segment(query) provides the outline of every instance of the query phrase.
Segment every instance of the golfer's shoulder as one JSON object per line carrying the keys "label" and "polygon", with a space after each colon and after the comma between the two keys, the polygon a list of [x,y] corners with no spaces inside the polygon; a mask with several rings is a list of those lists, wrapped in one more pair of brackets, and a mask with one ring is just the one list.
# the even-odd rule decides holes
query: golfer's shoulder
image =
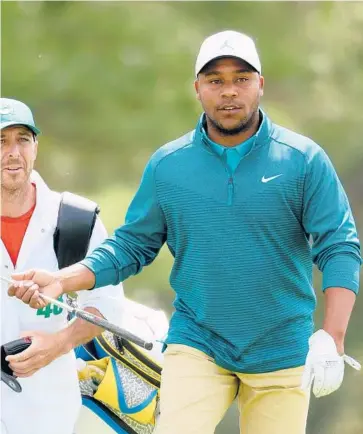
{"label": "golfer's shoulder", "polygon": [[298,156],[302,156],[307,162],[311,160],[311,158],[320,153],[323,152],[321,147],[312,139],[304,135],[282,126],[275,124],[273,130],[271,137],[271,141],[277,146],[285,147],[291,150],[294,155]]}
{"label": "golfer's shoulder", "polygon": [[154,170],[161,163],[167,163],[170,158],[177,158],[191,147],[193,143],[194,134],[194,130],[172,141],[167,143],[159,148],[150,158],[149,163]]}

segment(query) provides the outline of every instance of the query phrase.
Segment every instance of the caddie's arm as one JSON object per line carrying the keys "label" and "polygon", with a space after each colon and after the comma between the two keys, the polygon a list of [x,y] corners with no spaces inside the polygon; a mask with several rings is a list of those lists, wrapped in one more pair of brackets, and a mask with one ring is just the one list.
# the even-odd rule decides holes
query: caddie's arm
{"label": "caddie's arm", "polygon": [[[90,341],[95,337],[100,335],[104,330],[100,327],[92,324],[80,318],[76,318],[76,319],[70,322],[69,326],[57,332],[58,341],[59,341],[62,353],[65,354],[80,345],[86,343]],[[96,308],[92,307],[86,307],[84,310],[89,312],[99,317],[103,318],[103,316]]]}
{"label": "caddie's arm", "polygon": [[[53,361],[72,350],[76,347],[87,342],[102,333],[103,329],[78,318],[71,322],[69,326],[55,333],[50,333],[38,331],[26,331],[22,333],[23,337],[31,337],[32,343],[27,349],[22,352],[12,356],[8,356],[6,359],[9,363],[11,368],[16,376],[22,378],[31,376],[39,370],[50,364]],[[89,312],[98,316],[103,317],[97,309],[91,307],[85,309]]]}

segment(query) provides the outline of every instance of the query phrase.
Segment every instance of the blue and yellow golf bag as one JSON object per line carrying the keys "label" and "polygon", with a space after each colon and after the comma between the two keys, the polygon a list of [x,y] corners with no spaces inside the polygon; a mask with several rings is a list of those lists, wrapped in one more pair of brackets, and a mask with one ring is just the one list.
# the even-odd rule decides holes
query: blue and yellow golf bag
{"label": "blue and yellow golf bag", "polygon": [[140,348],[135,345],[108,332],[104,333],[87,344],[77,348],[76,352],[79,368],[79,382],[82,395],[82,403],[106,423],[115,433],[124,434],[150,434],[154,431],[158,408],[161,370],[161,365]]}

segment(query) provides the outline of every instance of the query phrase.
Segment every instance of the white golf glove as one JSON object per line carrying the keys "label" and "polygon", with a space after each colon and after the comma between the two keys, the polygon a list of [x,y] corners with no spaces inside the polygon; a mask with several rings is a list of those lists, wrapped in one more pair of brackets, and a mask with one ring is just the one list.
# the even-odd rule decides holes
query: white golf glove
{"label": "white golf glove", "polygon": [[313,393],[318,398],[328,395],[335,391],[341,386],[344,375],[344,363],[348,364],[356,370],[360,370],[361,366],[357,361],[346,355],[340,356],[332,336],[323,330],[319,330],[313,334],[309,340],[309,350],[306,361],[305,368],[302,379],[301,388],[308,390],[313,382]]}

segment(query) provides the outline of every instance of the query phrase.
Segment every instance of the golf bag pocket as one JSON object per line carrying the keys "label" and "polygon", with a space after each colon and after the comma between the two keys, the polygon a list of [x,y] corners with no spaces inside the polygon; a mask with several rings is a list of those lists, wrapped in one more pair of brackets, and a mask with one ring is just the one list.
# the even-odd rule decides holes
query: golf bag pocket
{"label": "golf bag pocket", "polygon": [[149,358],[145,352],[129,342],[118,338],[109,332],[105,332],[93,340],[93,348],[87,352],[94,355],[95,360],[85,361],[83,369],[78,372],[81,391],[83,396],[92,397],[95,402],[105,407],[115,415],[124,423],[130,427],[130,431],[139,434],[148,434],[154,431],[159,395],[161,367],[154,361]]}
{"label": "golf bag pocket", "polygon": [[112,411],[125,414],[136,421],[142,424],[155,424],[155,417],[156,403],[158,391],[152,386],[146,383],[142,377],[132,371],[126,366],[114,359],[110,358],[108,364],[105,375],[96,392],[93,397],[108,406]]}

